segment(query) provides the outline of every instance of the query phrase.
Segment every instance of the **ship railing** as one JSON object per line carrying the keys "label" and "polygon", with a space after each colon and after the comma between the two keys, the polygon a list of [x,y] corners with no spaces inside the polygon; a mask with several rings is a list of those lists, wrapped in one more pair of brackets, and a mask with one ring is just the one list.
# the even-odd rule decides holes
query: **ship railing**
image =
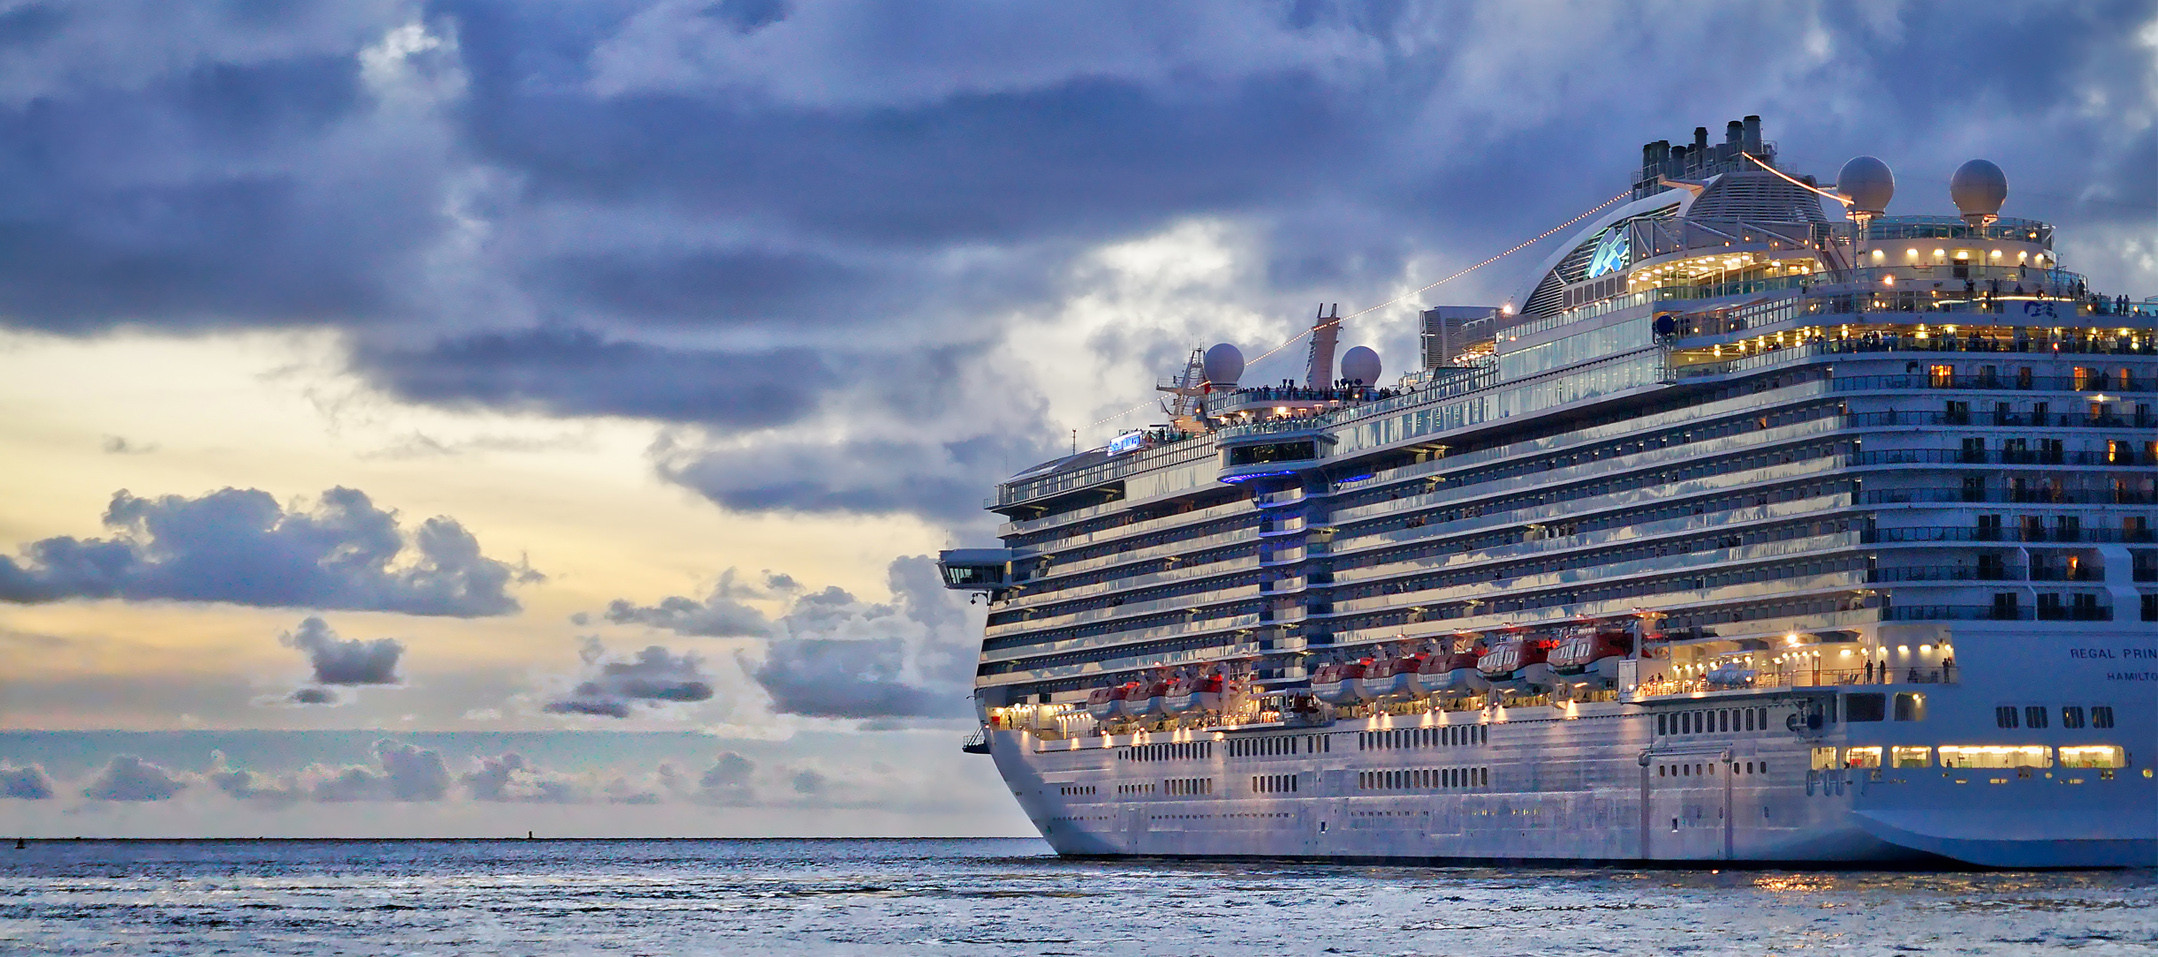
{"label": "ship railing", "polygon": [[[2158,424],[2158,414],[2117,415],[2059,414],[1971,412],[1897,411],[1846,413],[1841,416],[1843,425],[1850,428],[1864,428],[1905,425],[1940,426],[1963,426],[1976,425],[2087,428],[2149,428]],[[2031,450],[2029,464],[2040,464],[2038,450]],[[2132,459],[2135,455],[2134,446],[2128,446],[2128,454]],[[2110,464],[2152,464],[2127,461]]]}
{"label": "ship railing", "polygon": [[1696,695],[1705,693],[1815,687],[1840,687],[1891,684],[1959,684],[1961,668],[1947,666],[1905,668],[1883,667],[1876,670],[1838,668],[1834,670],[1802,668],[1759,671],[1741,680],[1715,680],[1705,677],[1655,679],[1643,682],[1630,690],[1632,699]]}

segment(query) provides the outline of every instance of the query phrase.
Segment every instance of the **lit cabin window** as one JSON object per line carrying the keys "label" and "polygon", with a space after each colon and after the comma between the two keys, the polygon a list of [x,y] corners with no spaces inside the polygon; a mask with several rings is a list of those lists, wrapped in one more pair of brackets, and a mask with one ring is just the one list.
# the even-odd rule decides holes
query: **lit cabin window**
{"label": "lit cabin window", "polygon": [[1923,746],[1895,746],[1892,750],[1893,767],[1898,768],[1925,768],[1931,765],[1931,748]]}
{"label": "lit cabin window", "polygon": [[1848,748],[1846,752],[1844,766],[1851,768],[1880,768],[1882,761],[1883,749],[1878,746]]}
{"label": "lit cabin window", "polygon": [[2090,745],[2086,746],[2065,746],[2060,749],[2060,765],[2067,768],[2086,768],[2115,769],[2127,766],[2125,752],[2121,747],[2106,745]]}
{"label": "lit cabin window", "polygon": [[1939,748],[1940,765],[1945,768],[2044,768],[2052,766],[2052,753],[2050,748],[2038,745],[2024,746],[1970,746],[1944,745]]}

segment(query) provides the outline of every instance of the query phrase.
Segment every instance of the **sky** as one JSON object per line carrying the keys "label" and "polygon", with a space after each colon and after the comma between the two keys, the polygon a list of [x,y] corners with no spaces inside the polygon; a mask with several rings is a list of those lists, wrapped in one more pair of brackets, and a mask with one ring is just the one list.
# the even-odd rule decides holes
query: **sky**
{"label": "sky", "polygon": [[[1412,367],[1418,307],[1508,301],[1555,239],[1422,293],[1419,288],[1551,228],[1629,187],[1641,144],[1758,113],[1786,168],[1829,180],[1850,156],[1881,156],[1897,173],[1896,213],[1949,214],[1948,174],[1974,156],[2007,170],[2007,214],[2055,222],[2061,259],[2106,294],[2158,294],[2158,3],[1113,2],[573,2],[0,2],[0,831],[35,836],[950,835],[1031,833],[986,759],[960,754],[983,609],[936,585],[936,550],[992,542],[997,519],[979,507],[1000,477],[1153,420],[1151,385],[1200,345],[1229,340],[1256,356],[1300,331],[1319,302],[1361,312],[1342,343],[1377,347],[1390,375]],[[1293,347],[1246,373],[1254,381],[1301,374]]]}

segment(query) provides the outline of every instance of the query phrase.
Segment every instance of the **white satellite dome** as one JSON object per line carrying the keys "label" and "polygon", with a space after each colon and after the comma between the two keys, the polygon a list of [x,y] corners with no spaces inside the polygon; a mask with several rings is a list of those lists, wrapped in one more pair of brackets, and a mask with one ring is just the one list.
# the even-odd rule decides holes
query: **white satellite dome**
{"label": "white satellite dome", "polygon": [[1836,186],[1837,190],[1852,201],[1851,207],[1854,212],[1873,215],[1883,214],[1894,193],[1894,177],[1888,165],[1873,156],[1859,156],[1847,162],[1840,170]]}
{"label": "white satellite dome", "polygon": [[1951,197],[1965,220],[1978,225],[1995,219],[2008,194],[2008,186],[2004,172],[1995,163],[1982,159],[1973,159],[1961,165],[1952,176],[1950,185]]}
{"label": "white satellite dome", "polygon": [[1231,343],[1219,343],[1206,350],[1202,363],[1202,371],[1206,382],[1218,388],[1234,388],[1245,367],[1245,360],[1238,348]]}
{"label": "white satellite dome", "polygon": [[1341,378],[1367,386],[1376,386],[1382,371],[1381,359],[1375,351],[1365,346],[1356,346],[1346,351],[1340,360]]}

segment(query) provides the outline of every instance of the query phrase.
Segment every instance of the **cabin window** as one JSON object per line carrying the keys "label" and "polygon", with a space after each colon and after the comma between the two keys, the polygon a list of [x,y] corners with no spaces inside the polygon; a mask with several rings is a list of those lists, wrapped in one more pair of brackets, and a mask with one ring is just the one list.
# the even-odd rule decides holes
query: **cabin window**
{"label": "cabin window", "polygon": [[1945,768],[2044,768],[2052,766],[2052,750],[2044,746],[1967,746],[1943,745],[1938,749],[1941,766]]}
{"label": "cabin window", "polygon": [[2093,728],[2109,729],[2114,727],[2114,718],[2112,706],[2092,706],[2091,711],[2091,723]]}
{"label": "cabin window", "polygon": [[2014,729],[2020,726],[2018,710],[2015,706],[1997,706],[1996,711],[1996,719],[1997,727],[2007,729]]}
{"label": "cabin window", "polygon": [[2032,705],[2024,709],[2025,724],[2032,729],[2043,729],[2049,726],[2048,709],[2042,706]]}
{"label": "cabin window", "polygon": [[1837,767],[1837,749],[1833,747],[1818,747],[1811,750],[1811,766],[1813,770],[1828,770]]}
{"label": "cabin window", "polygon": [[1929,767],[1931,763],[1931,748],[1923,746],[1897,746],[1892,749],[1893,767],[1898,768],[1922,768]]}
{"label": "cabin window", "polygon": [[1668,715],[1657,715],[1657,734],[1664,735],[1668,733],[1668,728],[1667,723]]}
{"label": "cabin window", "polygon": [[2119,769],[2126,766],[2125,750],[2117,746],[2101,745],[2087,746],[2065,746],[2060,749],[2060,763],[2062,767],[2077,768]]}
{"label": "cabin window", "polygon": [[1845,701],[1845,720],[1852,723],[1879,722],[1886,718],[1886,699],[1884,695],[1876,693],[1847,695]]}
{"label": "cabin window", "polygon": [[2079,706],[2066,706],[2062,708],[2063,724],[2064,729],[2079,729],[2085,726],[2085,713],[2083,708]]}
{"label": "cabin window", "polygon": [[1877,745],[1867,747],[1855,747],[1847,749],[1844,763],[1847,768],[1880,768],[1882,761],[1883,749]]}
{"label": "cabin window", "polygon": [[1755,725],[1755,710],[1750,708],[1743,711],[1742,720],[1743,726],[1742,730],[1750,732],[1756,730]]}
{"label": "cabin window", "polygon": [[1894,698],[1893,715],[1895,721],[1921,721],[1925,719],[1925,696],[1920,693],[1897,693]]}

